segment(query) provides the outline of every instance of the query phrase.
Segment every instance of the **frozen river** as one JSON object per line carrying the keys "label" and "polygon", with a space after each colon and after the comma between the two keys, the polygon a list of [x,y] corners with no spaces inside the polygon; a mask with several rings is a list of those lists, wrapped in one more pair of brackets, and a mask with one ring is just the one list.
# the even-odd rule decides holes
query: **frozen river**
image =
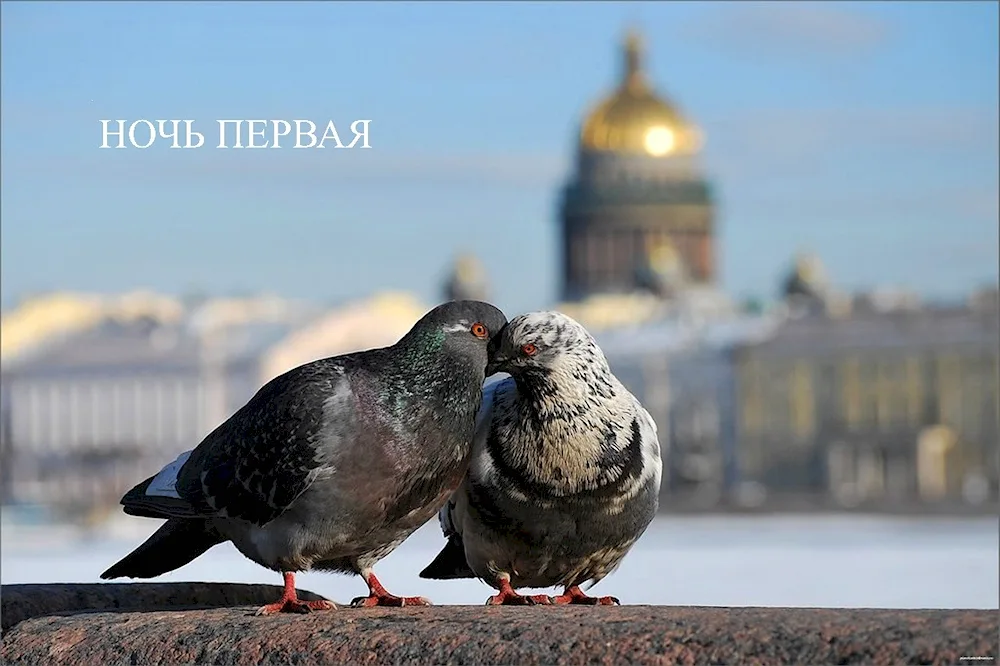
{"label": "frozen river", "polygon": [[[662,517],[656,520],[618,571],[593,589],[594,593],[617,595],[623,603],[680,605],[919,608],[998,608],[998,524],[996,518],[944,519],[801,515],[768,517]],[[159,521],[125,518],[117,534],[83,540],[48,532],[29,533],[5,526],[2,541],[2,583],[99,582],[99,574],[159,526]],[[437,524],[430,522],[375,568],[383,583],[395,594],[429,596],[436,604],[482,604],[491,591],[479,581],[423,581],[416,576],[443,544]],[[229,543],[216,547],[187,566],[155,580],[162,581],[215,581],[281,584],[280,576],[245,560]],[[315,572],[298,576],[298,585],[343,603],[367,591],[360,578]]]}

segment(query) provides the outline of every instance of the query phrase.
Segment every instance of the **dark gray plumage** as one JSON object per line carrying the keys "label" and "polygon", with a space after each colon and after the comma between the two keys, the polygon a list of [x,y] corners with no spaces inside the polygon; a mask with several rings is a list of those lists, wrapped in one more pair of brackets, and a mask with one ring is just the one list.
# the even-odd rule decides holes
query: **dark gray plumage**
{"label": "dark gray plumage", "polygon": [[230,541],[253,562],[285,574],[284,598],[259,610],[263,613],[333,607],[330,602],[301,602],[295,597],[294,572],[315,569],[357,573],[367,581],[371,594],[354,602],[363,605],[427,604],[422,598],[400,598],[386,592],[372,572],[372,567],[435,514],[457,487],[465,473],[488,360],[488,342],[507,322],[497,307],[478,301],[455,301],[431,309],[396,345],[310,362],[271,380],[245,405],[176,463],[131,489],[122,499],[126,514],[169,519],[148,541],[103,574],[102,578],[156,576],[186,564],[215,544]]}
{"label": "dark gray plumage", "polygon": [[[540,312],[515,317],[491,344],[496,347],[488,373],[506,371],[511,377],[487,383],[467,477],[438,515],[448,544],[420,576],[436,579],[477,577],[499,590],[487,603],[618,603],[613,597],[589,598],[578,587],[586,582],[596,583],[615,570],[656,514],[662,467],[655,423],[635,397],[614,377],[600,348],[582,325],[562,313]],[[546,595],[527,597],[516,593],[513,588],[563,586],[565,593],[552,599]]]}

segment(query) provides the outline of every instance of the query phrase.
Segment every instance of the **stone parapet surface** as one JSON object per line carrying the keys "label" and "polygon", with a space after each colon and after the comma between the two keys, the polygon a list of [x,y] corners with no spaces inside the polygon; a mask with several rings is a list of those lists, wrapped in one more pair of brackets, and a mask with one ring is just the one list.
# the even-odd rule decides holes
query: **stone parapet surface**
{"label": "stone parapet surface", "polygon": [[[254,616],[255,608],[279,597],[278,586],[200,583],[82,585],[9,585],[0,591],[4,632],[0,660],[5,664],[96,665],[123,664],[773,664],[996,664],[1000,637],[1000,613],[995,610],[897,610],[632,606],[510,607],[454,606],[358,609],[346,607],[303,615]],[[303,591],[301,599],[320,598]]]}

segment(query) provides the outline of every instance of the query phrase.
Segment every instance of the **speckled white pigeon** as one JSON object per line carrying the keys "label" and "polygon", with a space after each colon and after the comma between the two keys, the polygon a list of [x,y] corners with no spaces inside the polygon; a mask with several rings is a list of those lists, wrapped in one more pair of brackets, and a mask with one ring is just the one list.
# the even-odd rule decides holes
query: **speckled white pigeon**
{"label": "speckled white pigeon", "polygon": [[[657,510],[662,467],[655,423],[649,414],[612,373],[602,351],[583,326],[559,312],[538,312],[515,317],[491,344],[497,347],[486,373],[505,372],[512,376],[487,382],[469,469],[460,488],[438,514],[448,544],[420,576],[433,579],[479,578],[499,591],[487,604],[616,604],[615,597],[587,597],[579,585],[598,582],[615,569],[650,524]],[[526,596],[514,591],[520,587],[538,587],[563,586],[563,594]]]}

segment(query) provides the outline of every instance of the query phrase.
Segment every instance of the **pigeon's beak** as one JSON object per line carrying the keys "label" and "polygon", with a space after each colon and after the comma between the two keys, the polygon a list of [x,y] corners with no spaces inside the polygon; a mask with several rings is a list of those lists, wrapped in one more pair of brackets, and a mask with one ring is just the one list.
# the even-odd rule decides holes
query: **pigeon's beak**
{"label": "pigeon's beak", "polygon": [[492,337],[488,344],[488,359],[484,376],[488,377],[499,372],[504,371],[503,367],[508,361],[505,355],[500,351],[503,328]]}
{"label": "pigeon's beak", "polygon": [[489,377],[501,371],[501,364],[495,361],[491,361],[487,363],[485,372],[485,376]]}

